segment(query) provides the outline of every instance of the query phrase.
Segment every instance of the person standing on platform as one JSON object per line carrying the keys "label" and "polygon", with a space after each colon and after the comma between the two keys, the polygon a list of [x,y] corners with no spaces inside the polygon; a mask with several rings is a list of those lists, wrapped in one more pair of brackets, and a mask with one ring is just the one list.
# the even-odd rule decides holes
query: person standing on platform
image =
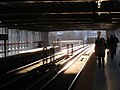
{"label": "person standing on platform", "polygon": [[98,37],[95,42],[95,54],[98,58],[98,66],[101,67],[101,62],[103,67],[104,67],[104,59],[105,55],[106,43],[104,38],[100,38],[100,33],[98,33]]}
{"label": "person standing on platform", "polygon": [[119,41],[117,37],[116,37],[114,33],[114,37],[113,35],[115,44],[115,49],[114,53],[116,56],[117,44]]}
{"label": "person standing on platform", "polygon": [[110,56],[113,61],[114,58],[115,46],[115,44],[114,39],[112,34],[110,37]]}
{"label": "person standing on platform", "polygon": [[114,36],[112,35],[111,34],[110,41],[110,53],[111,55],[110,56],[113,61],[114,57],[115,53],[116,55],[117,44],[119,41],[117,37],[116,38],[114,34]]}

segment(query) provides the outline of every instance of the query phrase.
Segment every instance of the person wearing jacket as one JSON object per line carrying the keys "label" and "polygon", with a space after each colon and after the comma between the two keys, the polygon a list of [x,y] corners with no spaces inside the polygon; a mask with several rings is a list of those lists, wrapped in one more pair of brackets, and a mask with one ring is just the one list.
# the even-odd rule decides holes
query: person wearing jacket
{"label": "person wearing jacket", "polygon": [[98,58],[98,66],[101,67],[101,62],[103,67],[104,67],[104,59],[105,55],[106,43],[104,38],[100,38],[100,37],[99,35],[95,42],[95,54]]}

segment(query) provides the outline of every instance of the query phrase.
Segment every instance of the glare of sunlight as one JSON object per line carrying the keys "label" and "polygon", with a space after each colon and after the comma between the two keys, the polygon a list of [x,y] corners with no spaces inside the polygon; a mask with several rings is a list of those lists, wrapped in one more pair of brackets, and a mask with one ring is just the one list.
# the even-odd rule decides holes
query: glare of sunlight
{"label": "glare of sunlight", "polygon": [[65,70],[69,67],[74,63],[74,60],[72,60],[68,62],[58,73],[60,73]]}
{"label": "glare of sunlight", "polygon": [[23,74],[31,71],[36,68],[40,66],[42,64],[38,63],[40,64],[36,64],[30,67],[24,69],[16,73],[17,74]]}
{"label": "glare of sunlight", "polygon": [[25,51],[21,51],[18,53],[27,53],[39,51],[44,50],[41,48],[37,49],[33,49]]}
{"label": "glare of sunlight", "polygon": [[107,52],[109,52],[109,50],[107,48],[105,51],[105,64],[107,63],[108,55],[107,57]]}

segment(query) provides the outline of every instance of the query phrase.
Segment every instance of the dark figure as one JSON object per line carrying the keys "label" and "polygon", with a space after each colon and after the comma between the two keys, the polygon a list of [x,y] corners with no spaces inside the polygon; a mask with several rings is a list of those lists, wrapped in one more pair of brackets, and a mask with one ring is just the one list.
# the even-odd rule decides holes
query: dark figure
{"label": "dark figure", "polygon": [[115,48],[114,53],[116,56],[117,44],[119,41],[117,37],[116,37],[114,33],[113,39],[114,37]]}
{"label": "dark figure", "polygon": [[113,60],[114,59],[114,55],[116,50],[116,45],[115,40],[113,36],[114,35],[111,35],[110,40],[110,46],[109,50],[110,48],[111,59]]}
{"label": "dark figure", "polygon": [[107,47],[108,50],[110,47],[110,38],[108,36],[106,41]]}
{"label": "dark figure", "polygon": [[102,65],[104,68],[104,62],[105,52],[106,46],[105,39],[103,38],[98,37],[95,42],[95,53],[98,58],[98,63],[100,68],[101,66],[101,59],[102,61]]}
{"label": "dark figure", "polygon": [[41,46],[41,40],[40,42],[39,40],[38,45],[37,47],[40,48]]}

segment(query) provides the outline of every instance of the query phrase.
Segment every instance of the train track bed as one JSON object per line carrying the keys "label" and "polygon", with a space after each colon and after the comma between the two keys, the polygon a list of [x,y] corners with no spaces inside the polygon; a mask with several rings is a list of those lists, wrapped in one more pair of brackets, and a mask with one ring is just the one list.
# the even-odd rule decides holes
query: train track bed
{"label": "train track bed", "polygon": [[[90,46],[89,51],[87,49],[82,52],[78,53],[80,54],[71,59],[70,62],[69,62],[58,72],[57,73],[53,78],[46,82],[45,81],[44,79],[42,83],[41,82],[37,82],[37,83],[33,85],[26,89],[29,90],[34,90],[32,89],[37,90],[63,90],[61,89],[67,90],[71,87],[76,78],[81,72],[84,67],[89,59],[89,57],[90,57],[92,53],[91,51],[93,48],[93,47],[91,48]],[[44,86],[43,84],[44,81]]]}
{"label": "train track bed", "polygon": [[18,52],[20,53],[15,55],[9,56],[7,56],[5,60],[5,58],[0,58],[0,76],[6,73],[7,72],[12,70],[26,65],[39,60],[47,57],[53,54],[58,52],[59,51],[59,47],[57,46],[53,47],[51,46],[47,46],[49,47],[38,48],[25,51]]}
{"label": "train track bed", "polygon": [[[5,89],[9,89],[7,88],[11,89],[9,88],[13,89],[17,87],[19,87],[19,90],[21,86],[24,86],[24,83],[25,85],[25,87],[24,88],[30,85],[32,85],[30,84],[37,82],[35,81],[39,79],[40,81],[42,77],[43,80],[43,76],[46,77],[50,75],[51,75],[51,71],[52,71],[52,75],[55,74],[58,68],[54,68],[57,66],[60,68],[59,62],[60,63],[62,62],[63,64],[63,60],[64,61],[68,62],[65,60],[65,57],[61,57],[63,58],[59,57],[61,58],[59,59],[54,60],[54,64],[53,62],[51,63],[45,64],[43,68],[42,66],[44,65],[41,65],[41,67],[39,67],[40,65],[34,69],[28,70],[30,69],[22,68],[25,69],[20,71],[18,70],[13,70],[14,74],[12,72],[12,75],[9,71],[9,75],[8,75],[1,79],[3,80],[0,80],[5,82],[1,84],[1,90],[2,88]],[[27,81],[32,82],[27,85],[28,84],[26,84],[23,82]],[[45,70],[46,69],[42,69],[45,67],[49,67],[49,68]],[[44,75],[42,72],[43,70],[45,73]],[[78,48],[76,48],[75,50],[76,52]],[[19,83],[16,83],[17,82]]]}

